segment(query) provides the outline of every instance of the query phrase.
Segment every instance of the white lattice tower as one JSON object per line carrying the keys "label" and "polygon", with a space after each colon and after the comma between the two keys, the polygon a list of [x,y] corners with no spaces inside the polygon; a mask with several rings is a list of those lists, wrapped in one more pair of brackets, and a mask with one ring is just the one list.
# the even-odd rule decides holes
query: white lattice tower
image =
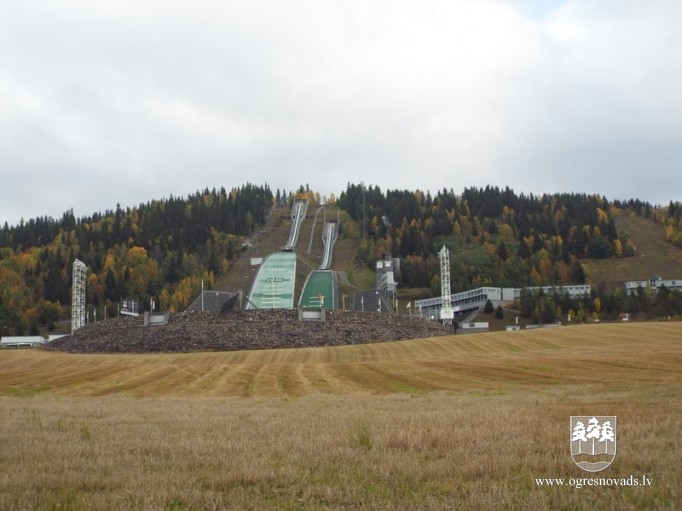
{"label": "white lattice tower", "polygon": [[86,274],[87,266],[77,258],[73,265],[72,304],[72,310],[71,333],[85,325],[85,316],[86,310],[85,306],[86,294]]}
{"label": "white lattice tower", "polygon": [[441,319],[444,324],[451,324],[454,316],[453,310],[451,304],[450,265],[449,252],[444,244],[439,254],[441,278],[442,303],[441,306]]}

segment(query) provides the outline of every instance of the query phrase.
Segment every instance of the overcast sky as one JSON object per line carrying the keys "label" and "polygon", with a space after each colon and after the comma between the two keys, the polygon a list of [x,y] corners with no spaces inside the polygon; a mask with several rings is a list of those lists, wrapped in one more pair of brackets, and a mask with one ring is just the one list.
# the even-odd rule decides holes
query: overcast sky
{"label": "overcast sky", "polygon": [[0,224],[46,215],[57,218],[71,207],[78,217],[173,195],[182,197],[203,188],[236,187],[249,183],[290,191],[305,184],[324,195],[341,193],[350,181],[388,189],[431,190],[495,185],[526,193],[563,192],[598,193],[613,199],[639,198],[658,205],[682,199],[682,7],[680,0],[577,0],[555,1],[507,0],[241,0],[116,0],[6,0],[0,13]]}

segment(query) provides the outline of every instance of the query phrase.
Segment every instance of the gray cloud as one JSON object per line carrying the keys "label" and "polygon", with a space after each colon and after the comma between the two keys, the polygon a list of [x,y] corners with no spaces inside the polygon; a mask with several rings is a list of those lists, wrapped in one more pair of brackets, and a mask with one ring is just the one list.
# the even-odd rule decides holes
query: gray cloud
{"label": "gray cloud", "polygon": [[672,1],[626,2],[558,1],[538,12],[529,1],[432,0],[420,3],[303,1],[96,2],[12,2],[0,19],[0,223],[43,215],[57,216],[72,206],[80,215],[216,186],[237,187],[248,181],[289,190],[306,183],[323,194],[338,193],[349,183],[366,182],[383,188],[434,189],[492,184],[532,193],[571,191],[603,194],[610,198],[638,198],[659,204],[682,199],[680,132],[682,105],[682,41],[673,21],[682,15],[682,6]]}

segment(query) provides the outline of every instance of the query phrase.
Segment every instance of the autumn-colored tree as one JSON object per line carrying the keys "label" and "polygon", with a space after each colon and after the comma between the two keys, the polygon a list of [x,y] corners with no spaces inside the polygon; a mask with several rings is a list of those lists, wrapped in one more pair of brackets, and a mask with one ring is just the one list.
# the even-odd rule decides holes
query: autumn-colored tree
{"label": "autumn-colored tree", "polygon": [[[13,332],[22,332],[53,319],[55,310],[63,317],[67,315],[70,302],[72,265],[77,257],[88,266],[87,297],[89,307],[106,307],[113,312],[115,302],[129,294],[145,299],[173,288],[179,279],[190,277],[198,278],[208,270],[211,274],[227,271],[239,245],[238,237],[251,233],[258,225],[263,224],[274,201],[269,188],[246,185],[228,192],[223,187],[219,191],[206,189],[186,198],[172,197],[125,209],[118,204],[114,210],[77,219],[69,209],[60,219],[39,218],[11,227],[6,224],[0,231],[0,301],[13,314],[6,322]],[[41,311],[40,303],[56,304],[49,312]]]}

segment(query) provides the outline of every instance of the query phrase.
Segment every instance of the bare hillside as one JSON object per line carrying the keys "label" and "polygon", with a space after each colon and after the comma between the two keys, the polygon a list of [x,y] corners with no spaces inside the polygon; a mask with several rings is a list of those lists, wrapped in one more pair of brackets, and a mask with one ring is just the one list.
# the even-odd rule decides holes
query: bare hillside
{"label": "bare hillside", "polygon": [[602,260],[591,259],[583,262],[592,285],[599,286],[608,291],[612,290],[623,285],[624,281],[635,280],[645,280],[655,275],[659,275],[666,279],[682,278],[682,251],[666,240],[664,228],[659,224],[651,220],[637,216],[631,216],[622,214],[616,218],[618,229],[629,232],[636,248],[636,255],[631,257]]}

